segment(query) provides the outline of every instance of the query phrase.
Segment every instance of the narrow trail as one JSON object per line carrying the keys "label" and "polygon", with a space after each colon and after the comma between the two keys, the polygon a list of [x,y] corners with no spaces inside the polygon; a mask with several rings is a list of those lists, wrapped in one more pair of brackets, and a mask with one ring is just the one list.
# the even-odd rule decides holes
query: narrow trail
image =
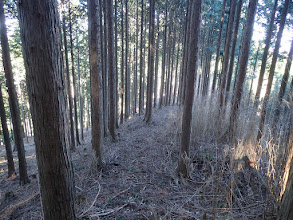
{"label": "narrow trail", "polygon": [[[109,137],[105,139],[103,145],[103,158],[105,165],[102,170],[97,171],[94,153],[91,147],[91,140],[90,131],[85,132],[85,140],[72,154],[72,158],[75,176],[76,198],[76,214],[79,219],[123,219],[127,220],[148,219],[210,219],[214,209],[217,214],[216,219],[272,219],[264,216],[271,216],[274,209],[263,191],[263,187],[259,178],[247,180],[247,170],[241,170],[236,173],[230,169],[230,158],[225,156],[220,147],[205,143],[192,143],[191,149],[191,168],[190,179],[180,179],[175,174],[178,158],[180,124],[178,107],[171,106],[154,111],[151,123],[147,125],[143,120],[143,116],[135,116],[121,125],[117,131],[117,140],[114,144]],[[31,183],[20,187],[18,177],[8,180],[5,175],[0,176],[0,219],[41,219],[41,208],[34,145],[31,143],[25,146],[29,173]],[[235,193],[231,204],[230,188],[233,181],[235,185]],[[2,169],[6,166],[2,151],[0,155],[0,164]],[[252,180],[255,184],[253,188],[248,186]]]}

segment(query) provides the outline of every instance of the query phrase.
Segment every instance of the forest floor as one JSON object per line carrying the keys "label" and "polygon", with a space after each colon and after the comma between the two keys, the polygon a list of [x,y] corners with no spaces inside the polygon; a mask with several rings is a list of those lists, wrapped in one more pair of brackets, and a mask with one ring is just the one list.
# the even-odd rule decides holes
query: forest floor
{"label": "forest floor", "polygon": [[[105,139],[103,148],[105,167],[100,171],[95,170],[95,159],[90,143],[90,131],[86,131],[84,141],[72,155],[75,176],[76,196],[76,213],[79,219],[192,219],[212,219],[214,214],[216,219],[274,219],[276,209],[273,197],[263,178],[262,174],[251,166],[246,166],[244,160],[233,161],[233,166],[229,154],[225,153],[225,145],[199,142],[192,142],[190,166],[191,170],[189,179],[178,178],[175,172],[178,159],[180,124],[179,109],[175,107],[167,107],[161,110],[155,110],[151,124],[146,124],[143,120],[143,116],[135,116],[123,124],[117,131],[118,140],[114,143],[109,139]],[[6,163],[2,146],[0,153],[0,219],[41,219],[41,207],[34,145],[32,142],[25,145],[28,168],[31,183],[20,187],[18,177],[6,179]],[[239,167],[237,171],[230,167]]]}

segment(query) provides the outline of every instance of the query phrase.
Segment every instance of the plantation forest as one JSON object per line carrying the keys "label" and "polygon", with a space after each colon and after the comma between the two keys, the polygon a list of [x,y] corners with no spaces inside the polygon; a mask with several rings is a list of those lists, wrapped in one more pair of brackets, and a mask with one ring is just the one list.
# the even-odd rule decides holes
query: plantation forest
{"label": "plantation forest", "polygon": [[293,71],[291,67],[293,54],[293,0],[16,0],[0,0],[0,119],[0,219],[88,220],[97,219],[134,220],[142,219],[247,220],[293,220]]}

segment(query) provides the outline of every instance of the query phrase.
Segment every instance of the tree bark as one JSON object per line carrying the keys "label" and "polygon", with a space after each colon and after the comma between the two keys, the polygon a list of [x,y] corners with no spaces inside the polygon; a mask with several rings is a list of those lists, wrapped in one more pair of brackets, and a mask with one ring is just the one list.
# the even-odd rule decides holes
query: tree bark
{"label": "tree bark", "polygon": [[156,53],[155,57],[156,55],[155,64],[155,73],[154,90],[154,107],[155,109],[157,105],[157,101],[158,97],[157,98],[158,90],[158,75],[159,59],[159,44],[160,38],[159,19],[159,13],[157,13],[157,27],[156,44],[155,42],[156,48]]}
{"label": "tree bark", "polygon": [[101,47],[100,43],[101,35],[100,28],[101,30],[100,15],[99,11],[101,6],[98,1],[94,0],[88,0],[88,19],[89,25],[88,23],[89,29],[88,27],[89,35],[89,56],[90,64],[91,86],[91,110],[92,132],[92,147],[95,152],[98,164],[98,166],[103,166],[102,157],[102,150],[101,152],[102,145],[101,141],[102,137],[102,128],[101,124],[103,123],[102,115],[103,103],[101,98],[103,90],[102,86],[101,57]]}
{"label": "tree bark", "polygon": [[217,42],[217,45],[216,60],[214,73],[212,87],[212,92],[214,92],[216,84],[217,77],[218,73],[218,68],[220,55],[220,51],[222,38],[222,34],[224,19],[225,14],[226,2],[228,0],[223,0],[223,4],[221,17],[220,24],[220,29]]}
{"label": "tree bark", "polygon": [[114,51],[113,30],[113,1],[111,0],[106,0],[107,20],[107,25],[108,23],[107,29],[108,29],[107,33],[108,43],[108,63],[109,81],[109,85],[110,93],[109,91],[110,105],[109,130],[113,140],[115,141],[116,137],[115,132],[115,111],[116,107],[115,105],[116,101],[115,100],[115,86],[116,76],[114,72],[114,64],[113,55]]}
{"label": "tree bark", "polygon": [[2,52],[2,59],[4,70],[9,97],[10,109],[13,126],[14,138],[14,142],[17,150],[19,162],[19,166],[20,182],[21,184],[25,184],[30,182],[27,172],[27,166],[25,156],[25,152],[23,140],[21,123],[20,112],[19,108],[18,99],[14,83],[10,53],[10,50],[8,42],[4,11],[3,6],[3,0],[0,0],[0,33]]}
{"label": "tree bark", "polygon": [[152,106],[153,86],[153,82],[154,62],[154,44],[155,40],[154,33],[155,13],[155,0],[150,0],[150,14],[149,37],[149,43],[148,62],[148,71],[147,90],[147,97],[146,114],[145,119],[146,117],[146,123],[148,123],[151,121],[152,113]]}
{"label": "tree bark", "polygon": [[4,143],[6,151],[7,162],[8,166],[8,177],[10,177],[16,174],[15,169],[13,158],[13,155],[11,145],[7,123],[6,113],[5,111],[3,98],[2,91],[2,83],[0,83],[0,115],[2,127],[2,130],[4,139]]}
{"label": "tree bark", "polygon": [[190,2],[192,10],[191,11],[192,16],[191,16],[190,35],[189,41],[187,45],[188,45],[190,49],[188,54],[189,56],[187,68],[187,73],[186,90],[185,101],[183,109],[182,128],[181,142],[177,172],[184,177],[188,177],[189,175],[188,164],[189,150],[191,130],[192,117],[192,113],[194,93],[194,85],[195,77],[197,73],[198,58],[198,54],[199,46],[198,47],[200,31],[201,13],[201,8],[202,0],[194,0]]}
{"label": "tree bark", "polygon": [[237,82],[236,90],[232,102],[230,117],[230,125],[229,125],[231,135],[234,136],[236,123],[237,123],[238,113],[239,108],[241,101],[243,89],[243,86],[247,70],[247,67],[250,49],[251,40],[253,32],[254,19],[255,17],[257,6],[258,0],[250,0],[249,3],[247,15],[246,20],[246,26],[243,35],[242,46],[242,51],[239,62],[239,68]]}
{"label": "tree bark", "polygon": [[140,49],[140,77],[139,94],[139,115],[141,115],[144,107],[143,98],[144,100],[144,73],[145,70],[144,65],[145,65],[144,58],[144,52],[143,54],[144,48],[144,35],[143,31],[144,19],[144,0],[142,0],[141,3],[141,24]]}
{"label": "tree bark", "polygon": [[123,112],[124,106],[124,6],[123,0],[121,0],[121,80],[120,84],[121,98],[121,109],[120,120],[120,124],[123,124],[124,118],[124,110]]}
{"label": "tree bark", "polygon": [[263,131],[266,115],[267,107],[271,90],[273,80],[278,56],[283,32],[288,11],[289,5],[291,2],[291,0],[285,0],[284,6],[281,14],[281,18],[280,25],[274,50],[273,55],[272,61],[270,69],[266,91],[262,107],[261,116],[258,133],[257,138],[257,142],[261,139]]}
{"label": "tree bark", "polygon": [[125,30],[126,37],[125,35],[126,40],[126,44],[125,53],[126,57],[124,58],[126,59],[125,66],[125,119],[128,119],[130,114],[130,81],[129,62],[129,41],[129,31],[128,7],[128,0],[125,0],[125,5],[126,9],[125,18],[126,32]]}
{"label": "tree bark", "polygon": [[66,73],[67,83],[66,82],[67,88],[68,97],[69,109],[70,129],[71,141],[71,150],[75,150],[75,145],[74,128],[73,115],[72,111],[73,107],[72,100],[72,96],[70,79],[69,66],[68,53],[67,40],[66,33],[65,14],[64,6],[65,6],[64,0],[62,0],[61,3],[63,5],[62,16],[62,23],[64,47],[65,58],[65,62],[66,70],[65,68]]}
{"label": "tree bark", "polygon": [[29,0],[24,3],[18,2],[18,9],[24,61],[26,70],[27,85],[34,127],[34,136],[39,177],[42,204],[44,219],[69,220],[76,219],[74,208],[74,177],[69,147],[68,116],[66,97],[66,91],[61,50],[62,46],[61,37],[61,28],[58,13],[58,6],[57,1],[47,0]]}

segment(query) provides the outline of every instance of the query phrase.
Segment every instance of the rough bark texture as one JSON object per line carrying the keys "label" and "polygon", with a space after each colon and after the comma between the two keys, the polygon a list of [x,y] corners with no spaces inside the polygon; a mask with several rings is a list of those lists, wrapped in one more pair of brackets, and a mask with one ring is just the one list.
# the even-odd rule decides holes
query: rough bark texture
{"label": "rough bark texture", "polygon": [[69,220],[76,219],[74,208],[74,178],[69,147],[68,126],[68,117],[66,101],[65,83],[61,50],[62,46],[61,39],[61,32],[57,1],[41,0],[29,0],[24,3],[19,3],[18,8],[23,49],[23,55],[25,63],[27,84],[33,122],[35,130],[34,141],[35,139],[37,161],[44,219]]}
{"label": "rough bark texture", "polygon": [[116,98],[115,102],[116,101],[115,118],[115,125],[117,129],[119,126],[118,117],[119,119],[118,112],[119,95],[118,90],[119,92],[118,85],[118,31],[117,14],[117,0],[115,0],[115,10],[114,8],[115,14],[114,22],[115,24],[115,75],[116,79],[115,84]]}
{"label": "rough bark texture", "polygon": [[188,56],[189,56],[187,68],[187,73],[186,90],[185,101],[183,109],[182,128],[181,143],[179,155],[178,168],[178,174],[184,177],[189,177],[188,166],[189,149],[191,129],[192,116],[192,112],[194,93],[194,83],[197,70],[198,55],[199,45],[198,47],[200,31],[201,12],[201,8],[202,0],[194,0],[190,2],[192,10],[191,11],[191,21],[190,38],[188,44],[190,48]]}
{"label": "rough bark texture", "polygon": [[154,109],[157,105],[157,101],[158,87],[158,75],[159,59],[159,47],[160,35],[159,30],[160,32],[159,27],[159,13],[157,13],[157,29],[156,42],[155,46],[156,44],[156,53],[155,57],[156,55],[155,64],[155,74],[154,91]]}
{"label": "rough bark texture", "polygon": [[[68,96],[69,108],[70,129],[71,141],[71,149],[74,150],[75,148],[74,126],[73,116],[72,109],[73,111],[72,96],[72,92],[71,92],[69,67],[68,54],[67,40],[66,33],[65,14],[64,8],[62,11],[62,23],[64,47],[65,59],[65,64],[66,78],[67,82],[66,83]],[[64,7],[65,5],[64,0],[62,0],[61,3],[63,6]]]}
{"label": "rough bark texture", "polygon": [[146,114],[145,119],[146,117],[146,121],[148,124],[151,120],[152,112],[152,103],[153,89],[153,85],[154,65],[154,40],[155,42],[154,33],[155,11],[155,0],[150,0],[150,17],[149,36],[149,43],[148,62],[148,72],[147,91],[147,97]]}
{"label": "rough bark texture", "polygon": [[20,112],[18,103],[18,99],[14,83],[14,79],[13,77],[11,60],[10,56],[10,52],[7,35],[3,5],[3,1],[0,0],[0,33],[2,52],[2,58],[4,70],[9,97],[10,109],[13,126],[14,138],[15,145],[17,150],[19,162],[19,166],[20,182],[21,184],[25,184],[29,182],[27,171],[27,166],[25,157],[25,153],[23,140],[21,123]]}
{"label": "rough bark texture", "polygon": [[124,110],[123,112],[124,106],[124,14],[124,10],[123,4],[124,6],[123,0],[121,0],[121,80],[120,84],[121,100],[121,109],[120,120],[120,124],[122,124],[124,119]]}
{"label": "rough bark texture", "polygon": [[261,116],[258,133],[257,138],[259,141],[262,136],[263,129],[265,121],[267,108],[268,103],[272,85],[278,56],[283,32],[285,24],[286,18],[291,0],[285,0],[285,1],[281,15],[281,18],[280,25],[274,50],[273,55],[272,61],[270,69],[266,91],[262,107]]}
{"label": "rough bark texture", "polygon": [[2,89],[2,85],[0,82],[0,113],[2,129],[4,139],[4,143],[6,151],[6,154],[8,166],[8,177],[10,177],[14,175],[15,173],[15,169],[14,165],[13,156],[10,139],[9,136],[9,131],[8,129],[6,115],[4,105],[3,97],[1,87]]}
{"label": "rough bark texture", "polygon": [[102,100],[101,100],[103,88],[102,87],[101,57],[100,32],[101,25],[99,16],[100,4],[95,0],[88,0],[88,15],[89,29],[88,27],[89,33],[89,57],[90,63],[91,85],[91,107],[92,113],[91,111],[92,131],[92,147],[95,151],[96,156],[98,164],[98,166],[102,166],[102,154],[101,150],[102,128],[101,124],[103,123],[102,114]]}
{"label": "rough bark texture", "polygon": [[107,33],[108,41],[108,63],[109,83],[109,90],[110,88],[109,94],[110,102],[109,109],[110,107],[109,118],[109,130],[113,140],[115,140],[115,108],[116,110],[115,102],[116,104],[115,97],[115,87],[116,76],[114,70],[114,62],[113,55],[114,51],[113,30],[113,1],[111,0],[106,0],[107,19],[108,29]]}
{"label": "rough bark texture", "polygon": [[247,67],[250,49],[251,40],[253,32],[254,19],[255,17],[257,6],[258,0],[250,0],[248,8],[247,16],[246,21],[246,26],[243,34],[242,47],[242,51],[241,56],[239,62],[239,68],[236,89],[232,103],[230,119],[230,129],[231,135],[234,135],[234,128],[236,125],[238,113],[239,106],[241,101],[243,89],[243,86],[247,70]]}
{"label": "rough bark texture", "polygon": [[265,46],[263,54],[262,59],[261,67],[259,76],[257,89],[255,97],[255,108],[258,104],[259,98],[260,98],[260,94],[263,82],[264,74],[266,69],[266,65],[269,51],[271,40],[272,35],[273,31],[275,16],[276,11],[278,3],[278,0],[275,0],[275,3],[272,11],[271,14],[268,30],[265,41]]}

